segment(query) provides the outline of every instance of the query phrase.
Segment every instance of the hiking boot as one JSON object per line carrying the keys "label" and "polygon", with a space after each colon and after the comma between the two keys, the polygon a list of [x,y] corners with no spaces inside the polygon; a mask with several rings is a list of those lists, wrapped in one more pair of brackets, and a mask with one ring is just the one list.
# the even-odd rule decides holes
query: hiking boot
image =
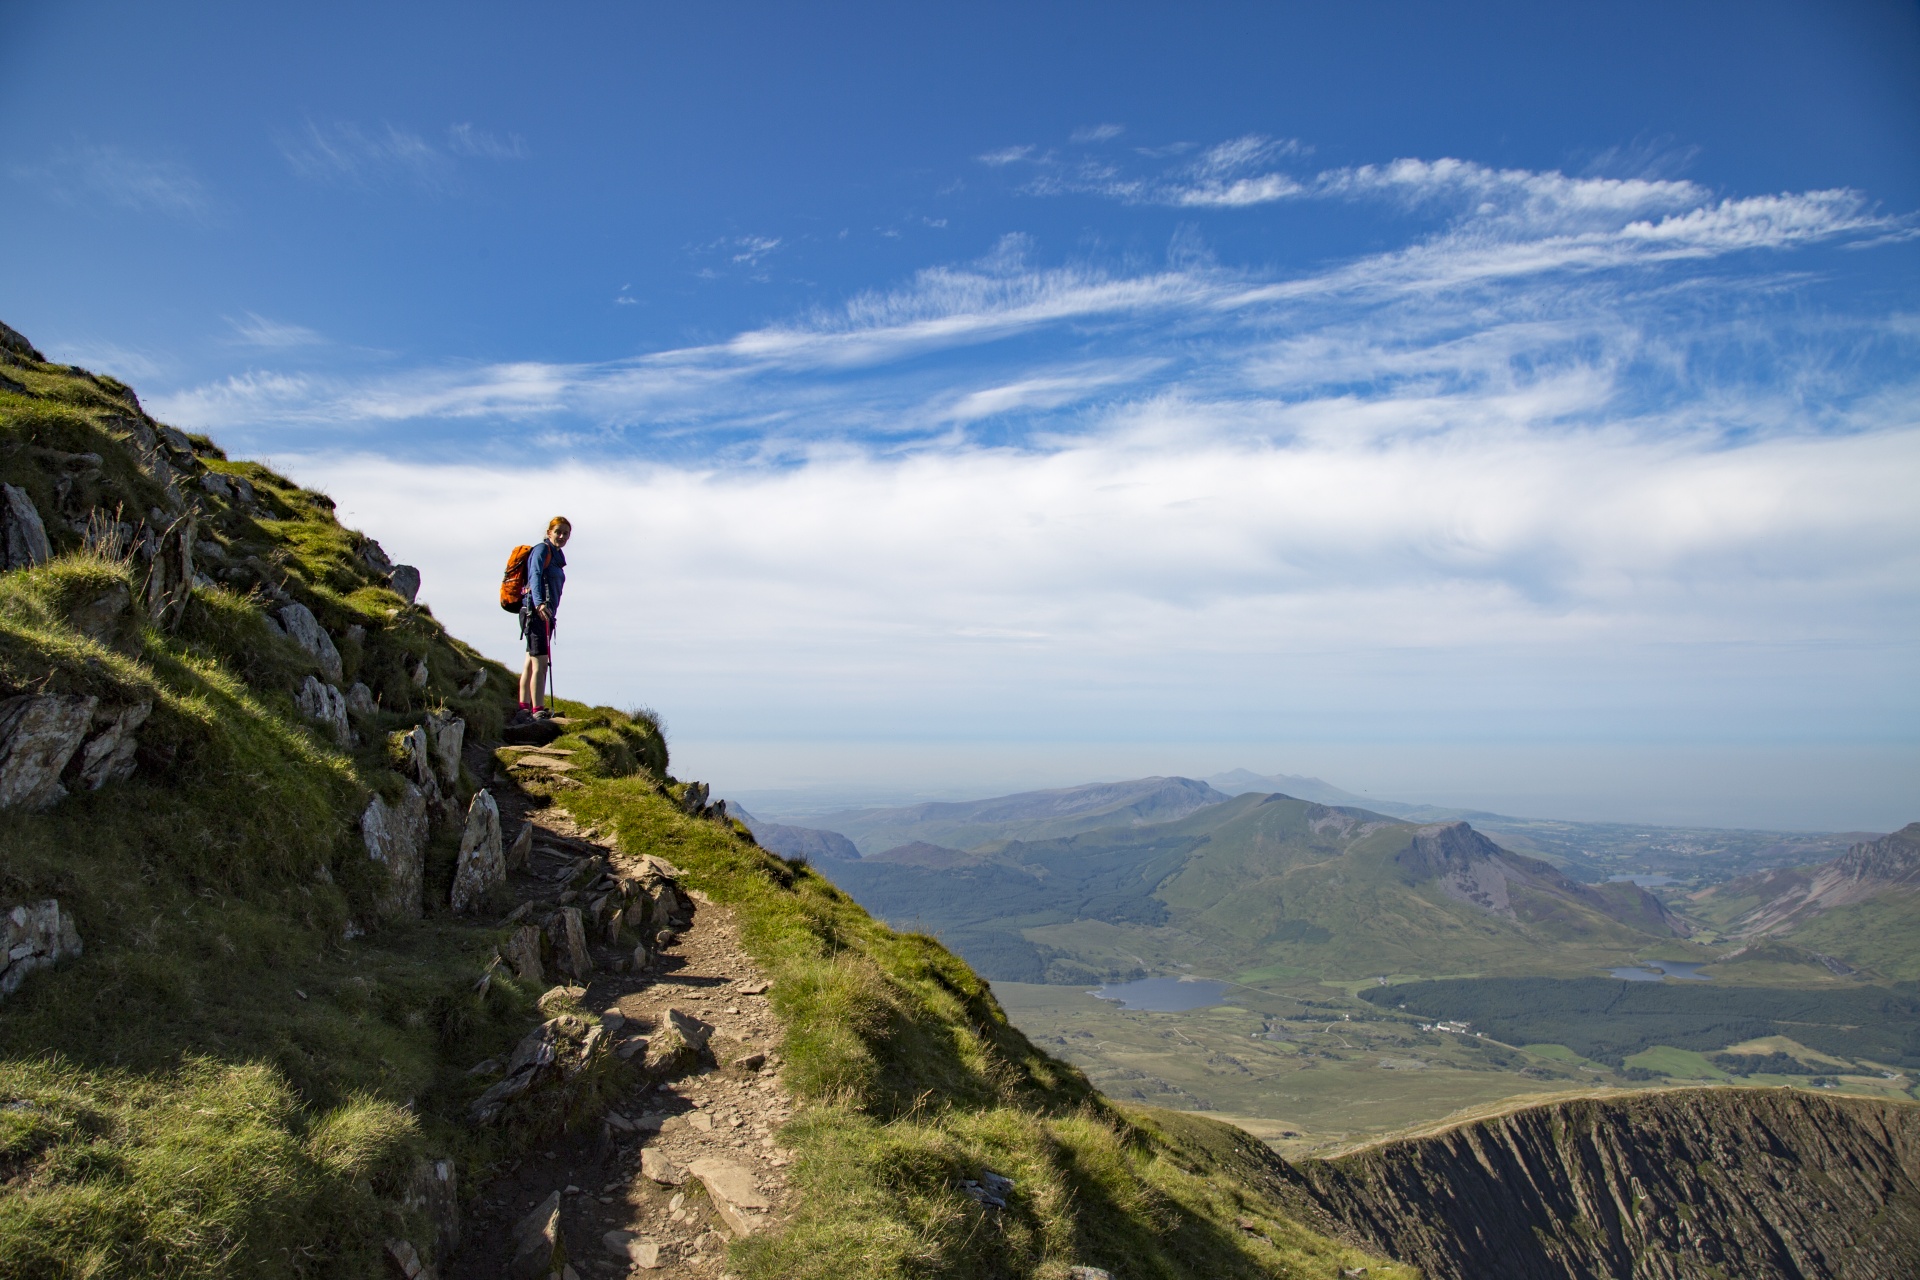
{"label": "hiking boot", "polygon": [[518,726],[533,723],[533,716],[525,706],[517,706],[509,715],[506,721],[507,726]]}
{"label": "hiking boot", "polygon": [[531,713],[530,721],[547,721],[553,719],[553,713],[549,708],[541,707],[536,709]]}

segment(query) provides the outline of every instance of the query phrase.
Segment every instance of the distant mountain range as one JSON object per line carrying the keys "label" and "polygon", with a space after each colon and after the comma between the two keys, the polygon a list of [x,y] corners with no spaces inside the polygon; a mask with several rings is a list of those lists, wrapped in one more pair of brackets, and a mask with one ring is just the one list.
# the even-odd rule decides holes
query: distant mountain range
{"label": "distant mountain range", "polygon": [[[922,842],[960,849],[975,849],[1015,839],[1047,839],[1105,827],[1133,826],[1177,820],[1205,807],[1227,801],[1230,796],[1194,779],[1153,777],[1128,781],[1035,791],[968,802],[930,802],[903,807],[847,810],[817,817],[807,827],[839,833],[849,839],[862,855],[870,855],[904,844]],[[788,852],[766,839],[755,826],[756,837],[779,852]]]}
{"label": "distant mountain range", "polygon": [[1218,973],[1293,967],[1329,977],[1400,973],[1591,971],[1597,963],[1625,963],[1635,949],[1682,936],[1687,927],[1644,890],[1629,883],[1581,885],[1545,862],[1505,851],[1463,823],[1419,825],[1351,806],[1328,806],[1281,795],[1248,794],[1202,806],[1175,821],[1100,828],[1048,839],[1019,839],[969,851],[922,841],[822,869],[867,908],[898,924],[934,931],[991,978],[1072,982],[1131,976],[1178,963],[1203,963]]}
{"label": "distant mountain range", "polygon": [[1788,940],[1801,950],[1832,957],[1897,978],[1920,978],[1920,861],[1920,822],[1883,837],[1854,844],[1844,855],[1823,864],[1771,870],[1729,881],[1695,896],[1701,914],[1722,923],[1728,934],[1754,942]]}
{"label": "distant mountain range", "polygon": [[1486,811],[1411,804],[1379,799],[1350,792],[1316,777],[1282,774],[1262,775],[1241,768],[1205,778],[1208,784],[1230,796],[1252,793],[1281,794],[1334,806],[1355,806],[1398,817],[1427,822],[1457,820],[1512,819]]}

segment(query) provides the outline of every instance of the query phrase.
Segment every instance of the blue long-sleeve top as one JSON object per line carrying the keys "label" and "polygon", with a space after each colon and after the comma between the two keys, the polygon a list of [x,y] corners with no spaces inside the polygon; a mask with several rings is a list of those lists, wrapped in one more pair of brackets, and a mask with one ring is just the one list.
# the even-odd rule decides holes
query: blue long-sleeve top
{"label": "blue long-sleeve top", "polygon": [[532,608],[544,606],[556,616],[564,586],[566,559],[563,551],[552,543],[544,540],[535,546],[528,558],[528,595]]}

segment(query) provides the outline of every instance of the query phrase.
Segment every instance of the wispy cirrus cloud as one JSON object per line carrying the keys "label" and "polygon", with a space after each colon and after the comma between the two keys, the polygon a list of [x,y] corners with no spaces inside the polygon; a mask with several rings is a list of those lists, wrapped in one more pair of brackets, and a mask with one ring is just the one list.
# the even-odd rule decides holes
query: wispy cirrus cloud
{"label": "wispy cirrus cloud", "polygon": [[451,125],[448,130],[448,145],[453,154],[491,160],[515,160],[527,158],[529,150],[523,137],[515,133],[498,135],[477,128],[469,122]]}
{"label": "wispy cirrus cloud", "polygon": [[525,141],[517,134],[495,135],[467,123],[449,126],[443,144],[430,141],[425,135],[387,123],[373,128],[349,121],[323,123],[308,119],[300,128],[277,133],[274,141],[295,174],[310,181],[368,187],[398,182],[435,194],[450,192],[458,183],[460,159],[503,161],[523,159],[529,154]]}
{"label": "wispy cirrus cloud", "polygon": [[233,331],[233,340],[242,345],[268,349],[285,350],[322,345],[326,340],[315,331],[306,327],[272,320],[252,312],[247,312],[239,319],[229,318],[228,323]]}
{"label": "wispy cirrus cloud", "polygon": [[[650,422],[655,430],[817,436],[816,407],[840,404],[839,430],[856,434],[885,419],[890,440],[1021,410],[1053,412],[1147,383],[1146,374],[1087,379],[1088,361],[1020,360],[1010,347],[1095,324],[1111,351],[1103,367],[1146,370],[1242,395],[1271,395],[1280,367],[1311,340],[1359,325],[1366,339],[1341,355],[1347,379],[1404,380],[1408,363],[1453,366],[1456,384],[1467,378],[1465,355],[1498,348],[1501,359],[1551,364],[1555,349],[1584,350],[1589,377],[1610,380],[1596,356],[1619,330],[1655,332],[1663,322],[1657,309],[1608,273],[1857,239],[1889,224],[1850,192],[1815,192],[1717,201],[1693,185],[1494,171],[1452,162],[1339,171],[1341,185],[1419,204],[1472,198],[1474,213],[1413,244],[1303,275],[1263,279],[1182,250],[1162,269],[1120,273],[1091,266],[1035,267],[1030,240],[1014,234],[976,262],[924,269],[901,288],[859,294],[839,305],[712,343],[597,364],[508,364],[416,370],[343,382],[237,377],[174,397],[174,406],[210,426],[229,423],[570,418],[592,431]],[[747,266],[780,246],[772,236],[717,241],[714,248]],[[1248,139],[1203,163],[1217,173],[1275,150]],[[897,370],[908,358],[953,361],[965,351],[972,367],[906,375]],[[260,327],[256,339],[288,342],[300,336]],[[856,376],[863,381],[832,389],[818,380]],[[916,378],[960,381],[922,391]],[[1607,360],[1636,359],[1623,347]],[[1592,282],[1570,292],[1568,278]]]}
{"label": "wispy cirrus cloud", "polygon": [[77,140],[39,163],[12,166],[11,175],[15,181],[38,190],[41,194],[65,204],[95,207],[105,205],[133,212],[158,214],[188,220],[201,220],[212,214],[213,204],[207,187],[192,170],[180,162],[138,155],[120,147]]}

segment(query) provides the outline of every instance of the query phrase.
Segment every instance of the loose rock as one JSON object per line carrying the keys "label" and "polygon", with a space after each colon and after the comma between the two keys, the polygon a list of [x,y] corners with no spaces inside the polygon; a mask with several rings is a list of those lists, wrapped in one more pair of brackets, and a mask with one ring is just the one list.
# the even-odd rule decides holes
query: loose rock
{"label": "loose rock", "polygon": [[421,577],[418,569],[409,565],[396,565],[388,579],[392,589],[410,604],[416,602],[421,583]]}
{"label": "loose rock", "polygon": [[304,605],[297,602],[291,602],[278,609],[278,617],[288,636],[313,658],[330,684],[338,685],[343,679],[341,658],[332,639],[321,626],[313,613]]}
{"label": "loose rock", "polygon": [[451,894],[451,907],[457,914],[476,910],[489,891],[505,882],[506,872],[497,804],[487,790],[481,790],[475,795],[469,810]]}
{"label": "loose rock", "polygon": [[466,726],[465,720],[451,713],[443,710],[429,713],[424,724],[429,744],[434,773],[444,788],[450,791],[458,784],[461,754]]}
{"label": "loose rock", "polygon": [[347,705],[345,697],[335,685],[323,682],[313,675],[307,675],[294,700],[302,714],[326,726],[337,745],[348,748],[353,742],[353,734],[347,718]]}
{"label": "loose rock", "polygon": [[33,904],[16,906],[0,917],[0,969],[0,998],[14,993],[30,973],[82,954],[83,946],[71,914],[61,910],[58,900],[48,899]]}
{"label": "loose rock", "polygon": [[411,782],[404,782],[401,800],[391,806],[377,793],[360,819],[362,837],[370,857],[388,869],[388,885],[378,904],[382,914],[390,918],[420,918],[423,914],[424,860],[429,828],[425,794]]}
{"label": "loose rock", "polygon": [[9,484],[0,484],[0,569],[10,570],[31,567],[47,562],[51,557],[52,551],[41,517],[29,494],[22,488]]}
{"label": "loose rock", "polygon": [[68,794],[59,779],[89,730],[99,701],[95,697],[69,694],[20,695],[0,702],[0,808],[17,806],[32,809],[47,808]]}

